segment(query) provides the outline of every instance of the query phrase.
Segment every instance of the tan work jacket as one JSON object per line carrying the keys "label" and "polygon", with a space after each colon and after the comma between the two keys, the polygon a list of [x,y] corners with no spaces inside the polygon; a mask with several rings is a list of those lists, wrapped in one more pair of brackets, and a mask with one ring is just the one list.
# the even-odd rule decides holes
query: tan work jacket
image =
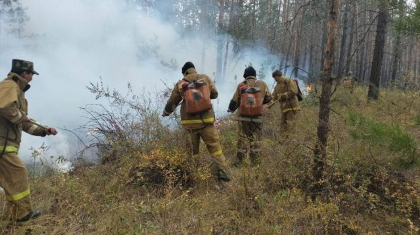
{"label": "tan work jacket", "polygon": [[[7,77],[7,78],[0,82],[0,154],[6,148],[5,152],[13,152],[17,153],[21,142],[22,130],[32,135],[40,136],[44,136],[48,133],[46,128],[27,121],[28,108],[28,104],[25,98],[25,93],[30,87],[27,81],[23,78],[15,73],[10,72]],[[5,143],[7,138],[7,144]]]}
{"label": "tan work jacket", "polygon": [[299,102],[297,97],[298,91],[297,85],[296,85],[295,81],[289,78],[282,76],[277,83],[276,87],[274,88],[273,95],[273,100],[279,100],[280,105],[283,113],[290,111],[296,111],[300,110]]}
{"label": "tan work jacket", "polygon": [[187,69],[187,75],[176,83],[168,100],[164,110],[168,113],[172,113],[181,102],[181,111],[180,109],[181,117],[181,123],[185,129],[197,129],[202,128],[209,124],[213,124],[215,121],[215,116],[213,108],[201,113],[195,114],[187,114],[185,104],[183,101],[184,93],[182,87],[183,83],[187,81],[191,82],[199,80],[203,80],[208,85],[210,93],[210,98],[215,100],[218,96],[218,92],[216,88],[215,84],[207,75],[203,74],[198,74],[194,68]]}
{"label": "tan work jacket", "polygon": [[[241,91],[241,87],[244,86],[259,88],[263,96],[263,104],[269,103],[271,100],[271,93],[268,87],[264,81],[263,80],[259,80],[252,76],[246,78],[243,82],[239,83],[233,96],[232,101],[233,101],[237,104],[236,107],[237,109],[240,105]],[[250,118],[241,116],[239,108],[236,113],[237,114],[237,118],[236,119],[240,121],[245,121],[262,122],[262,116]]]}

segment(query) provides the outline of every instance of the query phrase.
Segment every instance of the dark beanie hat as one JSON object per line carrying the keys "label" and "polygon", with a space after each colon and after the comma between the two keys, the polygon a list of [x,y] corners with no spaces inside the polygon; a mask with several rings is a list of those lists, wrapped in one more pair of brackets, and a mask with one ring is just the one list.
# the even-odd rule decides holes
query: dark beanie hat
{"label": "dark beanie hat", "polygon": [[194,64],[191,62],[186,62],[182,68],[182,74],[184,74],[187,70],[191,68],[195,68]]}
{"label": "dark beanie hat", "polygon": [[256,77],[256,70],[251,66],[250,66],[245,69],[243,77],[246,78],[250,76],[252,76]]}

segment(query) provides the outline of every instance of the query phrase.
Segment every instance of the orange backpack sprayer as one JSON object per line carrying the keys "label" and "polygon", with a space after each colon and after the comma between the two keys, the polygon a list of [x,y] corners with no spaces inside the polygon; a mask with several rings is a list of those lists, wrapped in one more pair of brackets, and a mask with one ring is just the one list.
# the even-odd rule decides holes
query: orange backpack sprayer
{"label": "orange backpack sprayer", "polygon": [[210,94],[208,86],[203,80],[200,80],[190,83],[187,81],[181,85],[184,93],[184,98],[183,96],[184,101],[186,104],[186,112],[189,114],[195,114],[203,112],[208,110],[211,109],[212,105],[210,97]]}
{"label": "orange backpack sprayer", "polygon": [[250,87],[244,86],[240,88],[241,90],[240,114],[242,116],[251,117],[255,117],[263,115],[263,108],[262,110],[263,98],[260,89],[255,87]]}

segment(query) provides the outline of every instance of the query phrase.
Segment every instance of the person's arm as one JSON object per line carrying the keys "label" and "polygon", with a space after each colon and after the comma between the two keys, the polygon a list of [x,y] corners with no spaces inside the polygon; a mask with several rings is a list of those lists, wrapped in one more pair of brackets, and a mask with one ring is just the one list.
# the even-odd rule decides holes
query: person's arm
{"label": "person's arm", "polygon": [[207,78],[209,86],[210,94],[210,99],[216,99],[218,96],[218,92],[214,82],[208,77]]}
{"label": "person's arm", "polygon": [[236,110],[239,106],[239,100],[240,96],[238,95],[240,95],[238,90],[240,89],[237,88],[229,104],[228,111],[228,112],[232,112],[236,111]]}
{"label": "person's arm", "polygon": [[169,116],[176,108],[182,100],[182,98],[179,90],[177,86],[177,84],[175,84],[174,89],[173,89],[170,97],[167,102],[163,112],[162,116]]}
{"label": "person's arm", "polygon": [[295,81],[291,79],[289,79],[286,81],[288,90],[284,93],[280,94],[280,99],[282,100],[286,100],[291,98],[297,95],[298,93],[298,91],[297,86]]}
{"label": "person's arm", "polygon": [[14,124],[18,124],[28,120],[28,119],[25,113],[20,110],[18,104],[19,104],[18,99],[18,94],[15,87],[5,85],[0,87],[0,115],[8,120],[12,123]]}
{"label": "person's arm", "polygon": [[272,98],[271,92],[270,91],[267,85],[267,84],[264,83],[264,88],[265,92],[264,93],[264,97],[263,104],[267,104],[271,102]]}
{"label": "person's arm", "polygon": [[46,126],[38,123],[34,120],[32,119],[28,119],[28,121],[24,122],[23,125],[23,131],[24,131],[29,134],[36,136],[57,135],[57,132],[55,128]]}
{"label": "person's arm", "polygon": [[280,98],[279,95],[279,94],[276,88],[277,88],[278,85],[277,84],[273,91],[272,96],[272,100],[276,101],[277,100]]}

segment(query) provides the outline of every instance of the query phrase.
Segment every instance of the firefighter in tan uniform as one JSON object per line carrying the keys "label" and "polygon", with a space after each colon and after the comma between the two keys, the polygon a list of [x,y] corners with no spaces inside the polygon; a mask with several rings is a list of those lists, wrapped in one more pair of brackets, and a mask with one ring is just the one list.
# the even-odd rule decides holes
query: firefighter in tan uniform
{"label": "firefighter in tan uniform", "polygon": [[245,69],[243,77],[246,79],[243,82],[239,83],[231,100],[227,111],[232,113],[238,109],[236,119],[238,122],[237,147],[237,162],[234,163],[237,166],[241,165],[248,153],[251,161],[251,164],[255,166],[259,165],[261,161],[260,152],[260,144],[263,124],[262,120],[262,116],[252,117],[242,115],[239,108],[241,103],[241,94],[244,89],[250,87],[258,88],[262,94],[263,98],[262,104],[268,104],[271,100],[271,94],[268,87],[264,81],[256,79],[256,72],[254,68],[250,66]]}
{"label": "firefighter in tan uniform", "polygon": [[181,104],[181,125],[188,131],[190,140],[190,149],[193,157],[197,157],[199,154],[199,150],[200,138],[204,141],[211,156],[211,160],[210,169],[213,175],[217,177],[218,180],[228,182],[226,181],[231,181],[225,170],[225,158],[222,151],[217,131],[214,125],[215,119],[215,115],[212,107],[205,111],[194,114],[187,113],[187,107],[186,107],[184,87],[193,82],[198,81],[204,82],[208,87],[210,99],[215,99],[219,96],[214,82],[205,74],[198,74],[193,63],[187,61],[182,68],[183,79],[179,80],[175,85],[164,109],[162,116],[168,116],[173,112],[180,102]]}
{"label": "firefighter in tan uniform", "polygon": [[296,115],[300,108],[298,99],[297,95],[298,93],[298,89],[295,81],[289,78],[284,77],[280,70],[276,70],[272,73],[272,77],[276,80],[277,84],[273,92],[273,100],[276,101],[278,100],[280,105],[282,114],[281,119],[281,128],[283,132],[290,131],[295,132],[296,125],[295,124]]}
{"label": "firefighter in tan uniform", "polygon": [[22,130],[32,135],[39,136],[54,135],[58,133],[54,128],[43,126],[28,117],[28,105],[25,96],[25,92],[31,87],[28,83],[32,80],[33,74],[38,74],[34,69],[32,62],[28,61],[14,59],[12,62],[12,69],[7,78],[0,82],[0,186],[4,189],[7,202],[7,208],[2,217],[11,216],[11,219],[19,222],[23,222],[37,217],[42,213],[38,210],[33,210],[31,202],[27,171],[24,164],[18,156],[18,152],[21,140]]}

